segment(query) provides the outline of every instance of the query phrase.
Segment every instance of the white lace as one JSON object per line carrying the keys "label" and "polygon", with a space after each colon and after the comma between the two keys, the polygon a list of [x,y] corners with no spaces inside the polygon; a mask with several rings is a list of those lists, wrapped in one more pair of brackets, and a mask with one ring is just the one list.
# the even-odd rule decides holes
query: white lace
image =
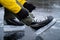
{"label": "white lace", "polygon": [[40,22],[47,19],[47,17],[44,18],[43,16],[41,17],[36,17],[35,16],[34,21],[39,22]]}

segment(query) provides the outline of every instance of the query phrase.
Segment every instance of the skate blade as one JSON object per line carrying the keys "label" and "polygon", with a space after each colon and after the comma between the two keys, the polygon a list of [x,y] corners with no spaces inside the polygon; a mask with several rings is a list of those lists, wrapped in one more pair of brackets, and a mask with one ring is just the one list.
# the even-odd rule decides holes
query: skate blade
{"label": "skate blade", "polygon": [[13,26],[5,25],[3,29],[4,29],[4,36],[6,36],[7,34],[7,36],[12,34],[16,32],[23,32],[26,27],[26,25],[22,26]]}
{"label": "skate blade", "polygon": [[37,35],[38,35],[44,32],[50,28],[56,23],[56,19],[53,19],[49,24],[39,29],[34,33]]}

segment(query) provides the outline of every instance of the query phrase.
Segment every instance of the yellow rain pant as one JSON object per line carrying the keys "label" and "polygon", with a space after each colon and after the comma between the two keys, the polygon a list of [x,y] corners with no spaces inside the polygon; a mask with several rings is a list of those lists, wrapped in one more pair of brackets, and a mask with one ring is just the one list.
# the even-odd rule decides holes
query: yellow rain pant
{"label": "yellow rain pant", "polygon": [[4,6],[3,7],[7,8],[8,9],[14,13],[16,14],[22,9],[16,2],[16,0],[0,0],[0,4]]}

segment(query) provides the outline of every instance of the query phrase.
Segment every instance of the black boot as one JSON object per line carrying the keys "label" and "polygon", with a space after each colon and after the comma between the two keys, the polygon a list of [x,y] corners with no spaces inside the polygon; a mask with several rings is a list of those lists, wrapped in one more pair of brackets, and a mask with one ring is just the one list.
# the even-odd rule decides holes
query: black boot
{"label": "black boot", "polygon": [[31,12],[36,8],[33,4],[29,3],[26,2],[23,6],[27,9],[30,11],[28,12]]}
{"label": "black boot", "polygon": [[52,16],[48,16],[47,19],[44,20],[40,22],[32,22],[30,26],[34,29],[37,30],[45,26],[50,23],[53,19],[53,17]]}
{"label": "black boot", "polygon": [[7,25],[19,26],[23,26],[24,24],[22,22],[12,19],[5,19]]}
{"label": "black boot", "polygon": [[5,8],[5,12],[4,19],[7,25],[11,25],[18,26],[23,26],[24,24],[22,22],[15,20],[15,17],[12,12]]}

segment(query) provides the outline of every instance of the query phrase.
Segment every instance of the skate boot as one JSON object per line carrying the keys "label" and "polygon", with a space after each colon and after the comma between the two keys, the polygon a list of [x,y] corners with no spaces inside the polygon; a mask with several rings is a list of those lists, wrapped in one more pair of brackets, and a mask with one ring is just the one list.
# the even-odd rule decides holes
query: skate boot
{"label": "skate boot", "polygon": [[47,25],[52,22],[54,18],[51,16],[46,16],[48,17],[44,20],[39,22],[34,21],[36,22],[32,22],[30,26],[34,29],[37,30]]}
{"label": "skate boot", "polygon": [[25,25],[21,22],[15,19],[5,19],[6,24],[9,25],[18,26],[22,26]]}
{"label": "skate boot", "polygon": [[36,7],[32,4],[27,2],[25,3],[24,3],[23,7],[26,8],[29,12],[33,12],[31,11],[35,10]]}
{"label": "skate boot", "polygon": [[24,24],[18,20],[17,21],[15,17],[12,13],[12,12],[5,8],[5,12],[4,19],[6,23],[4,24],[10,25],[19,26],[23,26]]}

